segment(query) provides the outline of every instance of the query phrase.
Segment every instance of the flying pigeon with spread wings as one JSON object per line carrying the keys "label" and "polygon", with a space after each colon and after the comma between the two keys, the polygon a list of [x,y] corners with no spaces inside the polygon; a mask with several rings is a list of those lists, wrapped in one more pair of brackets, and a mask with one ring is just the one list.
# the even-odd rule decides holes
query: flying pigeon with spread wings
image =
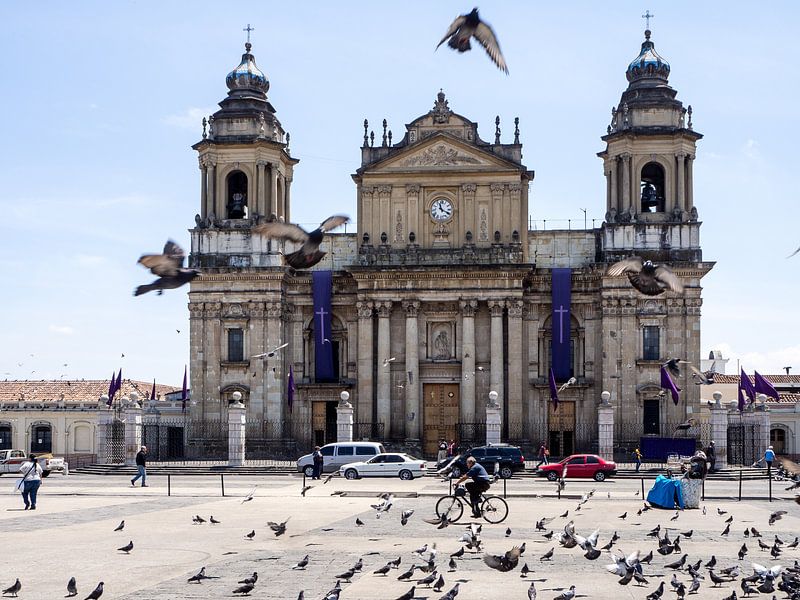
{"label": "flying pigeon with spread wings", "polygon": [[284,255],[284,260],[286,264],[298,270],[311,268],[323,259],[326,253],[319,250],[325,234],[349,222],[350,217],[342,215],[334,215],[324,220],[317,229],[307,232],[297,224],[283,223],[276,221],[264,223],[253,227],[251,232],[275,239],[303,244],[301,248],[294,252]]}
{"label": "flying pigeon with spread wings", "polygon": [[633,287],[642,293],[649,296],[657,296],[668,290],[678,293],[683,293],[684,287],[679,277],[667,267],[655,264],[649,260],[643,261],[642,257],[634,256],[618,262],[610,266],[607,272],[609,276],[627,275]]}
{"label": "flying pigeon with spread wings", "polygon": [[171,240],[166,243],[162,254],[145,254],[139,258],[138,263],[160,277],[150,284],[138,286],[134,292],[134,296],[138,296],[157,289],[159,295],[163,294],[163,290],[178,288],[190,282],[200,274],[200,270],[183,268],[185,253],[183,249]]}
{"label": "flying pigeon with spread wings", "polygon": [[509,73],[506,63],[501,51],[495,34],[491,27],[480,19],[477,8],[474,8],[470,13],[458,16],[451,24],[447,32],[438,44],[436,49],[447,40],[449,46],[460,53],[471,50],[470,38],[474,37],[484,48],[491,59],[497,66],[501,70],[507,74]]}

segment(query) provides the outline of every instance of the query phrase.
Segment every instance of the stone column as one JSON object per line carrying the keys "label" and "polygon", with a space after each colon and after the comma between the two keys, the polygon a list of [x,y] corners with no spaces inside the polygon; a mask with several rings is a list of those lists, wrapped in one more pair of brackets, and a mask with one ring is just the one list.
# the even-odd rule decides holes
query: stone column
{"label": "stone column", "polygon": [[340,401],[337,407],[337,442],[353,442],[353,407],[349,402],[350,393],[344,390],[340,395]]}
{"label": "stone column", "polygon": [[213,213],[217,219],[224,218],[224,210],[221,211],[218,205],[217,183],[218,179],[218,169],[215,161],[209,161],[208,165],[210,166],[210,181],[208,186],[209,196],[209,205],[210,209],[209,213]]}
{"label": "stone column", "polygon": [[610,161],[610,196],[609,209],[614,208],[618,214],[621,210],[618,194],[618,162],[616,157],[613,157]]}
{"label": "stone column", "polygon": [[488,303],[491,313],[490,340],[490,388],[498,393],[498,403],[502,408],[503,404],[503,365],[504,361],[503,352],[503,310],[505,305],[505,301],[498,301],[490,300]]}
{"label": "stone column", "polygon": [[357,372],[357,417],[359,422],[368,423],[373,422],[373,368],[374,364],[373,353],[373,324],[372,320],[373,310],[373,303],[368,301],[357,302],[358,317]]}
{"label": "stone column", "polygon": [[405,434],[408,441],[419,441],[421,420],[420,403],[419,360],[418,311],[421,303],[417,301],[407,301],[402,304],[406,314],[405,357],[405,367],[406,373],[404,380],[406,403],[406,413]]}
{"label": "stone column", "polygon": [[727,462],[727,442],[728,410],[722,404],[722,393],[717,391],[712,394],[714,402],[711,407],[711,441],[715,442],[716,469],[726,469],[728,465]]}
{"label": "stone column", "polygon": [[208,199],[208,191],[207,187],[208,181],[208,172],[206,164],[204,160],[200,160],[199,166],[201,173],[201,212],[200,210],[201,217],[206,218],[209,212],[207,203]]}
{"label": "stone column", "polygon": [[523,382],[527,378],[523,371],[522,323],[523,305],[522,300],[511,300],[507,302],[508,310],[508,392],[506,419],[509,425],[508,430],[509,439],[518,440],[523,439],[523,395],[524,391]]}
{"label": "stone column", "polygon": [[256,177],[255,204],[251,210],[263,216],[267,209],[265,195],[266,161],[258,161],[256,164]]}
{"label": "stone column", "polygon": [[233,402],[228,406],[228,466],[238,467],[244,465],[246,442],[246,408],[240,401],[242,396],[240,392],[236,391],[232,395]]}
{"label": "stone column", "polygon": [[290,200],[290,194],[292,179],[284,179],[285,190],[284,211],[284,216],[286,223],[290,222],[290,209],[291,205]]}
{"label": "stone column", "polygon": [[131,392],[128,401],[123,407],[122,416],[124,423],[125,455],[125,466],[131,466],[135,465],[135,458],[142,445],[142,410],[138,403],[138,394]]}
{"label": "stone column", "polygon": [[601,402],[597,409],[598,415],[598,436],[599,444],[598,453],[604,460],[613,460],[614,456],[614,445],[613,441],[614,433],[614,409],[610,402],[611,393],[604,390],[601,394]]}
{"label": "stone column", "polygon": [[107,404],[108,396],[104,395],[100,399],[98,403],[97,421],[95,428],[95,453],[96,457],[95,462],[98,464],[107,464],[111,463],[111,448],[113,441],[112,429],[114,420],[114,413],[107,408]]}
{"label": "stone column", "polygon": [[501,443],[502,422],[502,408],[498,402],[499,393],[493,389],[489,394],[489,401],[486,407],[486,444],[497,444]]}
{"label": "stone column", "polygon": [[278,180],[281,184],[280,189],[283,193],[279,193],[277,201],[277,210],[279,219],[285,219],[285,178],[282,173],[278,172]]}
{"label": "stone column", "polygon": [[686,211],[685,198],[686,183],[685,170],[685,161],[686,155],[682,153],[677,153],[677,193],[676,197],[677,201],[677,205],[681,211]]}
{"label": "stone column", "polygon": [[756,430],[756,456],[762,456],[765,451],[770,444],[770,432],[771,426],[770,411],[766,404],[768,397],[762,393],[756,394],[756,403],[754,406],[754,410]]}
{"label": "stone column", "polygon": [[696,155],[687,155],[686,176],[686,210],[690,210],[694,206],[693,201],[693,162]]}
{"label": "stone column", "polygon": [[619,212],[621,213],[627,211],[631,205],[631,155],[627,153],[621,154],[622,162],[622,169],[623,178],[622,184],[623,188],[622,201],[622,206]]}
{"label": "stone column", "polygon": [[[263,373],[270,373],[264,378],[266,391],[263,408],[263,419],[275,422],[282,421],[284,417],[285,397],[285,387],[288,375],[285,369],[289,367],[284,361],[284,354],[279,352],[276,356],[266,359],[263,364]],[[283,340],[284,318],[288,316],[284,311],[283,305],[279,302],[266,302],[264,306],[266,315],[265,328],[265,337],[263,343],[263,348],[273,348],[279,346]]]}
{"label": "stone column", "polygon": [[270,163],[270,188],[269,209],[269,213],[268,217],[274,214],[277,218],[278,212],[277,185],[278,167],[278,163]]}
{"label": "stone column", "polygon": [[472,300],[460,302],[462,313],[462,366],[460,412],[459,420],[464,423],[475,423],[475,400],[476,384],[475,379],[476,375],[475,360],[476,353],[475,344],[475,322],[474,318],[478,301]]}
{"label": "stone column", "polygon": [[383,423],[385,440],[391,435],[391,364],[384,365],[385,360],[390,358],[391,347],[390,342],[390,327],[391,301],[385,301],[377,303],[378,319],[378,349],[377,364],[378,368],[377,377],[377,423]]}

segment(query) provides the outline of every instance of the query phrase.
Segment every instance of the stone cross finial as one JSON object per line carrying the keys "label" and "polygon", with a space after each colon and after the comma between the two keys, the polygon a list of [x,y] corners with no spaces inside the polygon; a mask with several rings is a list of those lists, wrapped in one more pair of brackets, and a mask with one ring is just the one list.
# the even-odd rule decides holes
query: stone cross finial
{"label": "stone cross finial", "polygon": [[382,123],[383,129],[382,142],[382,146],[385,147],[387,146],[387,120],[383,119]]}
{"label": "stone cross finial", "polygon": [[515,126],[514,135],[514,143],[515,145],[520,143],[519,117],[515,117],[514,122]]}
{"label": "stone cross finial", "polygon": [[364,128],[364,137],[363,141],[364,147],[368,146],[368,120],[364,118],[364,124],[363,122]]}
{"label": "stone cross finial", "polygon": [[206,139],[207,137],[207,130],[206,132],[207,124],[207,119],[204,117],[202,120],[202,139]]}
{"label": "stone cross finial", "polygon": [[646,19],[646,28],[649,32],[650,28],[650,24],[649,26],[650,19],[654,17],[656,15],[650,14],[649,10],[649,8],[643,16],[642,14],[642,18]]}
{"label": "stone cross finial", "polygon": [[244,30],[247,34],[247,40],[246,40],[249,45],[250,41],[250,32],[254,30],[255,29],[251,27],[249,23],[248,23],[246,28],[243,28],[243,32]]}
{"label": "stone cross finial", "polygon": [[497,115],[495,121],[496,126],[495,135],[495,139],[494,143],[496,144],[500,144],[500,137],[501,133],[500,126],[500,119],[499,115]]}

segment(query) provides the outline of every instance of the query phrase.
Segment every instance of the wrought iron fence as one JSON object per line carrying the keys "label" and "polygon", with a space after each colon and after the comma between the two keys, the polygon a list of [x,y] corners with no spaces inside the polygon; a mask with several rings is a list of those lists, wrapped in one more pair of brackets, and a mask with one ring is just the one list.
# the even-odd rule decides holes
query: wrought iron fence
{"label": "wrought iron fence", "polygon": [[743,423],[741,424],[729,424],[727,431],[727,456],[728,464],[733,465],[751,465],[760,459],[764,446],[762,441],[759,439],[758,430],[756,426],[752,424]]}
{"label": "wrought iron fence", "polygon": [[354,440],[366,440],[379,441],[384,440],[384,423],[360,422],[355,422],[353,425],[353,436]]}
{"label": "wrought iron fence", "polygon": [[183,459],[189,461],[205,460],[224,461],[228,459],[228,422],[221,419],[206,419],[204,420],[187,420],[185,424],[185,445]]}
{"label": "wrought iron fence", "polygon": [[105,448],[98,448],[98,452],[103,452],[106,464],[119,464],[124,462],[125,456],[124,423],[120,420],[116,420],[111,423],[106,425]]}

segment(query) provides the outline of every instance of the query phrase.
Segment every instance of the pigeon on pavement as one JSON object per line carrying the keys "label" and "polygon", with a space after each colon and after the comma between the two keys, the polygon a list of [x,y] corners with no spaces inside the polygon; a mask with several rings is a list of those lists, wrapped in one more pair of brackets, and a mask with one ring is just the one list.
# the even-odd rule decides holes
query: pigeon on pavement
{"label": "pigeon on pavement", "polygon": [[102,580],[91,593],[87,596],[85,600],[97,600],[103,595],[104,591],[104,583]]}
{"label": "pigeon on pavement", "polygon": [[124,553],[129,554],[132,549],[133,549],[134,545],[133,541],[131,540],[127,545],[117,549],[119,551],[126,552]]}
{"label": "pigeon on pavement", "polygon": [[67,584],[67,589],[68,593],[67,597],[72,597],[77,595],[77,586],[75,577],[71,577]]}
{"label": "pigeon on pavement", "polygon": [[16,598],[22,586],[18,577],[13,585],[10,586],[2,591],[2,595],[11,594]]}
{"label": "pigeon on pavement", "polygon": [[117,531],[121,531],[123,530],[125,525],[125,521],[123,519],[118,526],[114,529],[115,533]]}

